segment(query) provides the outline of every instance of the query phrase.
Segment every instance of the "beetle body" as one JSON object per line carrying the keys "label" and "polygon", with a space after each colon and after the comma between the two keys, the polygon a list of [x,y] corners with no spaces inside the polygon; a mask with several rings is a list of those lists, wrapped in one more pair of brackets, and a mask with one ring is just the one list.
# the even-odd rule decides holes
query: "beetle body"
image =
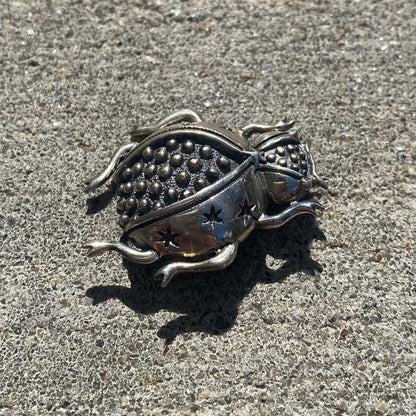
{"label": "beetle body", "polygon": [[[128,243],[97,242],[89,243],[90,256],[112,248],[136,263],[150,263],[166,255],[176,259],[156,273],[162,275],[162,286],[166,285],[176,273],[191,270],[201,271],[224,268],[234,260],[238,245],[256,226],[267,228],[277,228],[294,216],[304,213],[316,215],[322,207],[314,201],[299,201],[314,184],[323,184],[315,172],[314,163],[307,146],[299,141],[295,131],[289,131],[294,123],[281,123],[276,126],[251,125],[238,132],[233,132],[215,124],[202,122],[195,113],[185,110],[169,117],[156,126],[136,130],[133,134],[133,143],[119,150],[104,173],[88,185],[87,190],[95,189],[112,176],[117,189],[119,222],[125,233]],[[270,205],[281,207],[279,215],[268,216],[267,212]],[[198,261],[178,262],[177,257],[192,258]],[[259,134],[253,141],[249,138],[255,133]]]}

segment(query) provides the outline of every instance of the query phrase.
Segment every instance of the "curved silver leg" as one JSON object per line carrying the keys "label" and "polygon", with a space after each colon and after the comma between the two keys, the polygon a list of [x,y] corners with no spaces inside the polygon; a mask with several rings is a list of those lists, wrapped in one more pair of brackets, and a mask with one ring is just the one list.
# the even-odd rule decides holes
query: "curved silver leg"
{"label": "curved silver leg", "polygon": [[97,188],[105,183],[111,176],[122,159],[125,157],[126,153],[130,152],[139,145],[136,143],[130,143],[123,146],[116,151],[107,167],[99,176],[88,183],[84,189],[84,192],[89,192]]}
{"label": "curved silver leg", "polygon": [[310,214],[316,216],[320,216],[324,207],[317,202],[311,201],[303,201],[289,207],[277,215],[271,216],[264,216],[260,217],[257,223],[257,227],[265,229],[279,228],[292,219],[297,216],[303,214]]}
{"label": "curved silver leg", "polygon": [[294,119],[293,120],[286,123],[284,122],[280,122],[274,126],[257,124],[251,124],[246,126],[242,128],[242,136],[248,139],[252,134],[257,133],[262,133],[271,131],[275,130],[279,131],[284,132],[291,128],[295,123]]}
{"label": "curved silver leg", "polygon": [[200,272],[223,269],[229,266],[234,260],[236,256],[238,247],[238,243],[233,243],[217,251],[217,253],[213,258],[198,262],[177,262],[171,263],[163,267],[156,272],[154,278],[161,276],[162,278],[161,286],[164,287],[170,282],[173,276],[181,272]]}
{"label": "curved silver leg", "polygon": [[312,175],[312,181],[313,185],[319,186],[325,189],[328,189],[328,185],[322,180],[316,172],[315,164],[314,160],[310,151],[311,142],[307,141],[305,144],[306,150],[308,153],[310,158]]}
{"label": "curved silver leg", "polygon": [[139,141],[143,139],[152,133],[156,130],[169,125],[184,122],[196,123],[202,121],[198,114],[190,110],[183,110],[176,112],[163,119],[156,125],[151,126],[147,127],[139,127],[135,128],[131,134],[133,141]]}
{"label": "curved silver leg", "polygon": [[95,256],[101,254],[105,251],[111,250],[116,251],[131,262],[143,264],[148,264],[152,263],[157,260],[161,257],[158,253],[152,250],[143,251],[139,249],[133,248],[123,243],[115,241],[94,241],[86,243],[83,247],[89,249],[87,256],[90,257]]}

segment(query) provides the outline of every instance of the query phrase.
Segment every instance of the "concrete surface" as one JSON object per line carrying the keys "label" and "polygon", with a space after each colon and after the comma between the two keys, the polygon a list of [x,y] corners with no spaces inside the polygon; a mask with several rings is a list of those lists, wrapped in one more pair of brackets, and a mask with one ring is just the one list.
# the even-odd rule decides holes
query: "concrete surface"
{"label": "concrete surface", "polygon": [[[0,7],[1,172],[0,415],[16,415],[416,415],[415,337],[415,242],[416,12],[415,1],[204,1],[3,1]],[[99,173],[116,148],[127,142],[133,125],[154,122],[180,108],[197,110],[203,118],[235,129],[252,122],[268,123],[294,117],[305,138],[311,138],[319,172],[330,184],[330,192],[320,192],[320,200],[327,208],[318,223],[305,216],[276,231],[253,233],[242,246],[234,264],[224,272],[179,277],[163,290],[150,277],[149,268],[133,268],[112,253],[88,260],[81,245],[90,239],[119,238],[115,202],[96,192],[88,202],[81,185]]]}

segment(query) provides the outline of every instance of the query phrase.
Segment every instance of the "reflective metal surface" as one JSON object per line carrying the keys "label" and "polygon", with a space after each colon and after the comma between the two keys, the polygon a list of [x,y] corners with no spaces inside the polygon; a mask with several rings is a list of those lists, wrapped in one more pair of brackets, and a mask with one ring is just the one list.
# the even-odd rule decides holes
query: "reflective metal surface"
{"label": "reflective metal surface", "polygon": [[[307,144],[301,143],[293,128],[294,122],[282,123],[272,126],[250,124],[237,133],[215,124],[203,122],[197,114],[189,110],[183,110],[164,119],[155,126],[134,129],[132,136],[133,142],[122,147],[117,151],[102,174],[87,185],[86,192],[96,189],[112,177],[119,197],[117,204],[120,225],[127,237],[127,243],[107,241],[87,243],[88,255],[93,256],[109,250],[116,251],[132,262],[146,264],[156,261],[163,256],[171,256],[172,261],[155,273],[161,277],[161,285],[166,286],[175,274],[190,271],[206,271],[226,268],[234,259],[239,245],[255,227],[266,228],[278,228],[299,214],[319,215],[324,208],[317,202],[301,200],[313,186],[326,186],[315,172],[315,165]],[[280,208],[279,214],[267,215],[269,207]]]}

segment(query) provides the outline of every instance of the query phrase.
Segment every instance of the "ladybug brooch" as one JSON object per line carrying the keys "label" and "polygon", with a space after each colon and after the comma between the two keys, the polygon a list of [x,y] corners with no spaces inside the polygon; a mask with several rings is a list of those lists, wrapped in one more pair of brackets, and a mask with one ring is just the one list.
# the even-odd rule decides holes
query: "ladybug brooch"
{"label": "ladybug brooch", "polygon": [[[323,207],[318,202],[303,199],[314,185],[327,187],[316,173],[314,163],[307,144],[300,142],[291,122],[270,126],[251,124],[236,132],[212,123],[204,122],[195,112],[184,110],[173,114],[154,126],[135,129],[132,133],[132,142],[120,148],[114,155],[104,172],[85,187],[86,192],[96,189],[112,177],[118,197],[117,207],[120,225],[124,232],[123,241],[96,241],[87,243],[85,247],[89,249],[88,256],[93,256],[109,250],[116,251],[131,262],[145,264],[156,262],[163,256],[170,256],[171,262],[156,271],[155,277],[161,277],[161,287],[166,286],[175,274],[186,272],[199,272],[223,269],[230,265],[236,257],[238,246],[256,227],[265,229],[278,228],[296,216],[302,214],[319,215]],[[273,207],[273,216],[266,213]]]}

